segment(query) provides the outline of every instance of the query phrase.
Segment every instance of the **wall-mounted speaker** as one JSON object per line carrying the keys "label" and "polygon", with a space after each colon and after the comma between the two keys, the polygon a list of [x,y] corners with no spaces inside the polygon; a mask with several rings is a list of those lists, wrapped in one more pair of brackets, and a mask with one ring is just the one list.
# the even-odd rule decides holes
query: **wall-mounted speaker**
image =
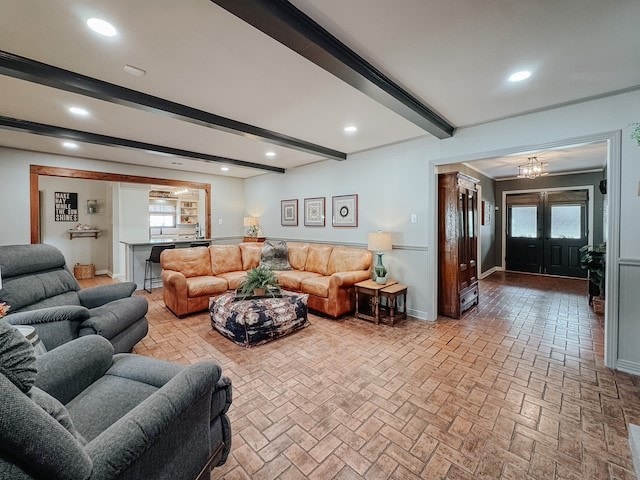
{"label": "wall-mounted speaker", "polygon": [[602,194],[605,195],[607,194],[607,180],[605,179],[606,180],[601,180],[599,183],[599,189]]}

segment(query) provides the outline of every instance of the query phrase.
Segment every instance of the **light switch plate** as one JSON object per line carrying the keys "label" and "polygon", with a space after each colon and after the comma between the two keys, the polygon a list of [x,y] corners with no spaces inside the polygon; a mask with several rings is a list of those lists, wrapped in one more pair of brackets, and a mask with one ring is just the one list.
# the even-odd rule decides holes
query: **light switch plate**
{"label": "light switch plate", "polygon": [[412,213],[410,216],[410,222],[415,224],[416,222],[417,224],[417,215],[416,213]]}
{"label": "light switch plate", "polygon": [[219,218],[218,220],[218,224],[221,225],[223,224],[223,222],[222,218]]}

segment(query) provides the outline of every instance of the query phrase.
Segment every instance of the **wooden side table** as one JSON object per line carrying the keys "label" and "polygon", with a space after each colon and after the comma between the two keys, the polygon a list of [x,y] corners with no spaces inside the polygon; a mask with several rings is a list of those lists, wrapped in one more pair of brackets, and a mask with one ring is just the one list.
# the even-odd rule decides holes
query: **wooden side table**
{"label": "wooden side table", "polygon": [[[406,296],[408,287],[390,279],[386,284],[381,285],[372,280],[367,280],[355,284],[356,306],[355,317],[372,321],[379,324],[384,312],[388,310],[388,316],[392,326],[397,319],[406,318]],[[370,304],[370,309],[362,308],[366,301]],[[385,298],[385,305],[380,301]],[[400,305],[402,311],[398,312]]]}
{"label": "wooden side table", "polygon": [[[408,287],[399,283],[395,283],[380,290],[380,296],[387,299],[387,305],[389,312],[389,317],[392,325],[394,325],[396,319],[405,319],[407,314],[406,301],[406,296]],[[398,313],[398,307],[402,306],[402,311]],[[397,302],[399,297],[401,298],[401,302]]]}

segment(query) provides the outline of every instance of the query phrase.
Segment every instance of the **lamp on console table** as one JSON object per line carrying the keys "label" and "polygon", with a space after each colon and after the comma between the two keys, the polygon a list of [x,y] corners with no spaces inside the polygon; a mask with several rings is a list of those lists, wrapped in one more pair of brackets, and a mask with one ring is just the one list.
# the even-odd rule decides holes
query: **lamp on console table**
{"label": "lamp on console table", "polygon": [[248,227],[246,234],[243,240],[245,242],[264,242],[266,237],[259,237],[261,228],[259,224],[259,217],[248,216],[243,218],[244,227]]}
{"label": "lamp on console table", "polygon": [[391,233],[379,231],[377,232],[372,232],[368,234],[368,249],[376,253],[377,257],[377,263],[374,268],[375,280],[377,284],[386,284],[387,280],[387,271],[382,262],[383,252],[392,250]]}

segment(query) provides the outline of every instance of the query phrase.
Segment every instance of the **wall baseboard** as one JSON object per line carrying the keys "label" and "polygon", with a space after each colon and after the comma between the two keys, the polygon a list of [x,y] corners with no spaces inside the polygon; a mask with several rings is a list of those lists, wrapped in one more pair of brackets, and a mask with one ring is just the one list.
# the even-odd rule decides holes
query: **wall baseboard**
{"label": "wall baseboard", "polygon": [[431,322],[428,317],[427,312],[422,311],[414,309],[408,308],[407,311],[407,315],[417,319]]}
{"label": "wall baseboard", "polygon": [[500,267],[495,266],[485,272],[480,274],[479,279],[483,279],[500,270]]}
{"label": "wall baseboard", "polygon": [[633,375],[640,376],[640,364],[638,363],[626,360],[617,360],[615,369]]}

